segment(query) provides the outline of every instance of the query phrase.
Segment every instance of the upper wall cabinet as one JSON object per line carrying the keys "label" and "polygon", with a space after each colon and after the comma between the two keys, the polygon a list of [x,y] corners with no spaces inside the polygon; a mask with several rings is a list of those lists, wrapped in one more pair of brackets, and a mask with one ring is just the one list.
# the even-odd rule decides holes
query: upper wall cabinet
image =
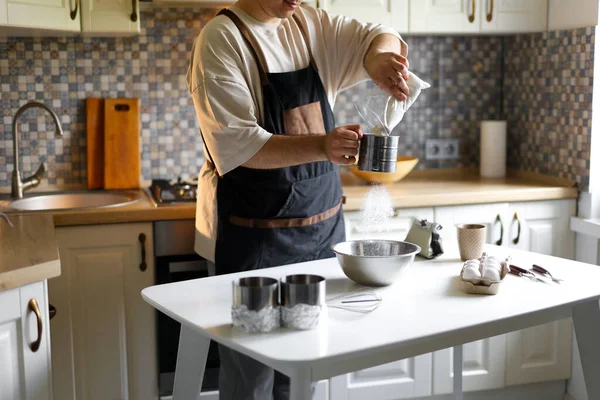
{"label": "upper wall cabinet", "polygon": [[483,4],[480,8],[481,32],[509,33],[520,32],[533,32],[546,31],[548,19],[548,0],[483,0]]}
{"label": "upper wall cabinet", "polygon": [[410,32],[419,34],[436,33],[458,34],[489,33],[511,33],[545,31],[547,27],[548,9],[548,0],[410,0]]}
{"label": "upper wall cabinet", "polygon": [[[193,6],[202,7],[226,6],[235,3],[235,0],[141,0],[145,2],[150,2],[154,5],[164,5],[178,7],[195,7]],[[316,2],[316,0],[313,1]]]}
{"label": "upper wall cabinet", "polygon": [[589,27],[598,25],[599,18],[599,0],[549,0],[548,26],[548,30],[573,29],[583,27]]}
{"label": "upper wall cabinet", "polygon": [[400,33],[404,33],[408,32],[409,22],[409,0],[319,0],[319,7],[324,9],[332,14],[338,15],[342,15],[355,18],[363,22],[379,23],[395,29]]}
{"label": "upper wall cabinet", "polygon": [[480,25],[479,6],[482,0],[410,0],[410,33],[476,33],[480,31],[481,23]]}
{"label": "upper wall cabinet", "polygon": [[79,0],[0,0],[0,24],[7,26],[22,28],[33,28],[80,32],[80,26]]}
{"label": "upper wall cabinet", "polygon": [[83,32],[100,35],[118,35],[140,33],[139,0],[0,0],[0,27],[3,32],[15,35],[39,35],[41,30],[48,36],[52,36],[53,32],[58,34]]}
{"label": "upper wall cabinet", "polygon": [[82,28],[82,32],[101,34],[115,34],[140,33],[140,24],[139,5],[138,0],[82,0],[82,8],[81,12]]}

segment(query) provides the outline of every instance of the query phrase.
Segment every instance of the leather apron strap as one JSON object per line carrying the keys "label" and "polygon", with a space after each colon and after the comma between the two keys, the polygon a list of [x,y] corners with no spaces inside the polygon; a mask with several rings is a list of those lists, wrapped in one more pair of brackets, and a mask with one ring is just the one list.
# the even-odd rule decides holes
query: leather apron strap
{"label": "leather apron strap", "polygon": [[318,68],[314,60],[310,44],[310,41],[307,33],[300,21],[297,15],[294,13],[292,16],[298,27],[304,39],[305,44],[310,58],[310,63],[313,68],[318,72]]}
{"label": "leather apron strap", "polygon": [[228,9],[223,9],[217,14],[226,16],[231,19],[241,33],[251,52],[256,62],[259,72],[262,86],[268,85],[267,66],[265,56],[254,38],[246,26],[235,13]]}
{"label": "leather apron strap", "polygon": [[236,216],[230,216],[229,220],[232,224],[248,228],[261,228],[265,229],[284,228],[295,228],[313,225],[331,218],[337,214],[345,200],[343,200],[335,206],[321,213],[304,218],[291,218],[269,219],[244,218]]}

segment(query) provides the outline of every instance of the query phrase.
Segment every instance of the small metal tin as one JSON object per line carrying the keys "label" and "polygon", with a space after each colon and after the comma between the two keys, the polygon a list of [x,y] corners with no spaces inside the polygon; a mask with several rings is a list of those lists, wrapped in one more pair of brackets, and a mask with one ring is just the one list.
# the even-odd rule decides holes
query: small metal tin
{"label": "small metal tin", "polygon": [[265,277],[246,277],[232,282],[233,294],[233,307],[246,306],[248,310],[259,311],[266,307],[277,307],[279,298],[279,288],[277,279]]}
{"label": "small metal tin", "polygon": [[380,136],[367,133],[360,140],[358,165],[358,169],[363,171],[382,172],[396,172],[399,136]]}
{"label": "small metal tin", "polygon": [[326,287],[325,278],[317,275],[312,275],[300,274],[298,275],[291,275],[281,278],[281,304],[286,307],[293,307],[299,304],[305,304],[313,306],[321,306],[325,304]]}

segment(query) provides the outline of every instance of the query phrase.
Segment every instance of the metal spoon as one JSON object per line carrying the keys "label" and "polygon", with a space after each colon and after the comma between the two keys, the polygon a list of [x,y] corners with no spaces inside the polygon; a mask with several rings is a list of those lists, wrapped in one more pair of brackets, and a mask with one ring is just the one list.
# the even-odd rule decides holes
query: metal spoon
{"label": "metal spoon", "polygon": [[548,284],[550,283],[546,280],[542,279],[538,277],[531,272],[529,271],[514,265],[510,265],[509,271],[510,273],[521,277],[525,277],[536,281]]}
{"label": "metal spoon", "polygon": [[552,279],[553,282],[559,283],[563,281],[563,279],[561,279],[553,277],[551,273],[547,270],[539,265],[533,264],[532,270],[548,278]]}

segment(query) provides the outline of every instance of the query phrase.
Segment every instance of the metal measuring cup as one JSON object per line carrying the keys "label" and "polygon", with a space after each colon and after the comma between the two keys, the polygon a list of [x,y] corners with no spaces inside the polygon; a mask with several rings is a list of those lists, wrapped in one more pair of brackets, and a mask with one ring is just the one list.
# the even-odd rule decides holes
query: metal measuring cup
{"label": "metal measuring cup", "polygon": [[396,172],[399,136],[382,136],[366,133],[360,140],[359,148],[358,169],[363,171],[382,172]]}

